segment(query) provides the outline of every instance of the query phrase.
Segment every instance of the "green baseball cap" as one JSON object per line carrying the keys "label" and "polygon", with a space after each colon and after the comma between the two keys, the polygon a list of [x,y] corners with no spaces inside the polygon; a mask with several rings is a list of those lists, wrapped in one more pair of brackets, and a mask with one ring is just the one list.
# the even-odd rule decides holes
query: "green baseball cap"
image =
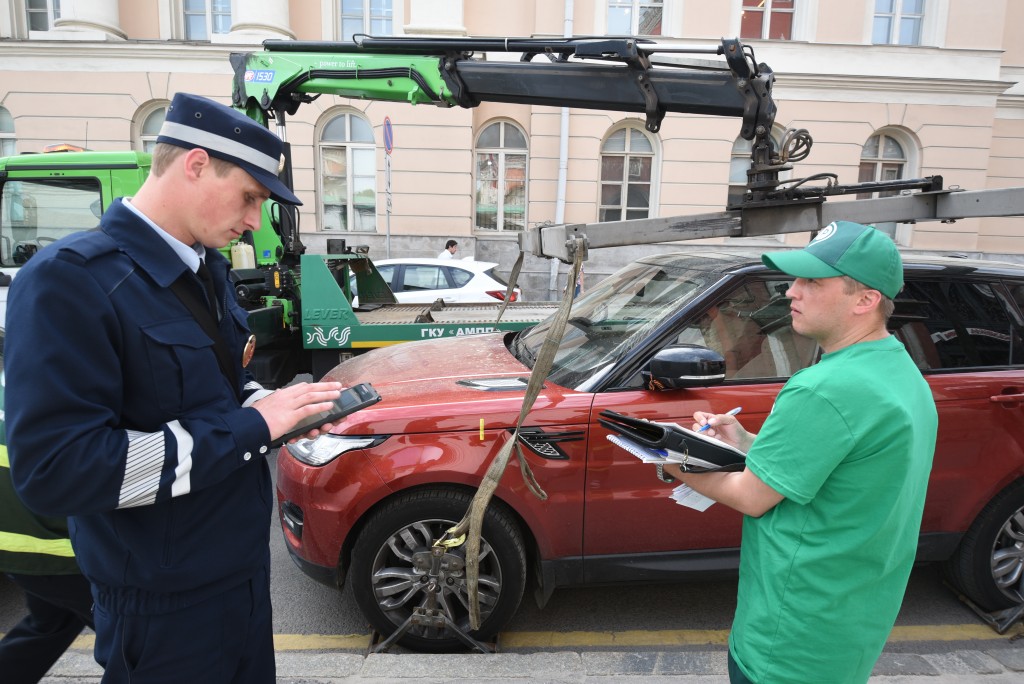
{"label": "green baseball cap", "polygon": [[885,234],[872,227],[845,221],[837,221],[829,224],[820,230],[815,238],[802,250],[779,252],[761,255],[762,262],[768,267],[799,278],[828,278],[846,275],[868,287],[877,290],[890,299],[894,299],[903,286],[903,272],[901,256],[894,242]]}

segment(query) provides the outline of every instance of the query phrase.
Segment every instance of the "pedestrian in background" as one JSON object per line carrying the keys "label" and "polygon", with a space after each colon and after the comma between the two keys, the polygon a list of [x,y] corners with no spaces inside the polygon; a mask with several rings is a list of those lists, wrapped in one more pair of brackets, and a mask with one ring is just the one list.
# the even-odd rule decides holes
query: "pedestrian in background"
{"label": "pedestrian in background", "polygon": [[217,251],[247,230],[259,230],[264,200],[300,204],[276,176],[283,144],[273,133],[236,111],[205,98],[179,93],[172,101],[157,139],[150,174],[135,196],[114,201],[104,214],[99,229],[68,236],[38,253],[21,271],[10,291],[7,348],[8,441],[13,482],[23,501],[37,513],[70,517],[70,533],[78,561],[93,590],[97,661],[106,668],[103,683],[271,683],[276,680],[269,586],[269,520],[273,506],[270,474],[265,458],[272,444],[305,418],[327,409],[340,393],[340,383],[302,383],[271,392],[262,388],[245,369],[255,343],[230,283],[228,261]]}
{"label": "pedestrian in background", "polygon": [[437,259],[453,259],[458,247],[457,241],[450,239],[446,242],[444,250],[439,253]]}
{"label": "pedestrian in background", "polygon": [[937,413],[929,387],[902,344],[885,327],[903,283],[901,258],[891,238],[870,227],[841,221],[826,226],[804,250],[762,255],[764,264],[796,278],[788,291],[794,331],[817,341],[824,353],[818,363],[794,374],[780,391],[770,415],[757,435],[744,430],[734,415],[697,412],[695,429],[710,425],[705,433],[746,451],[746,468],[739,472],[682,473],[676,465],[664,470],[702,494],[744,513],[737,608],[729,642],[729,670],[731,682],[866,682],[897,617],[914,560],[936,437]]}
{"label": "pedestrian in background", "polygon": [[28,614],[0,639],[0,673],[5,684],[34,684],[40,681],[86,626],[93,627],[90,584],[82,575],[74,558],[66,518],[49,518],[35,515],[21,503],[11,481],[3,416],[3,350],[0,336],[0,571],[23,590]]}

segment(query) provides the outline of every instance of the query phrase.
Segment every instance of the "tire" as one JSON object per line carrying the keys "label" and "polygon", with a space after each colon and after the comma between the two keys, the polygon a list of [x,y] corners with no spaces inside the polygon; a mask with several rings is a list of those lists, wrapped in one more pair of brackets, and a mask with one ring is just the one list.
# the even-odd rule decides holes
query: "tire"
{"label": "tire", "polygon": [[953,556],[946,564],[947,578],[969,598],[985,610],[994,611],[1020,604],[1024,595],[1024,478],[1011,484],[988,503],[968,530]]}
{"label": "tire", "polygon": [[[430,578],[429,567],[431,544],[465,515],[472,497],[456,490],[441,489],[409,492],[398,495],[373,514],[359,534],[352,550],[349,577],[356,603],[373,628],[387,638],[403,624],[417,605],[425,605]],[[465,546],[447,550],[437,573],[437,604],[454,624],[478,641],[487,641],[500,631],[514,615],[524,595],[526,578],[526,556],[521,532],[510,514],[493,500],[485,513],[480,551],[478,592],[480,597],[481,629],[470,631],[464,562]],[[467,650],[467,645],[448,628],[412,626],[396,643],[415,651],[441,653]]]}

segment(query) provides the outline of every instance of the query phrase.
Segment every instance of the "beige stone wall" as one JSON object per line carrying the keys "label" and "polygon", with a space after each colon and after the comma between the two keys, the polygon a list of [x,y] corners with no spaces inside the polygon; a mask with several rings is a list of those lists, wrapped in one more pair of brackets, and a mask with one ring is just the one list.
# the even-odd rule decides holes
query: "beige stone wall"
{"label": "beige stone wall", "polygon": [[988,0],[984,2],[950,2],[948,22],[946,34],[946,48],[963,48],[986,49],[991,47],[993,38],[1000,36],[1003,30],[1008,5],[1020,5],[1019,0]]}
{"label": "beige stone wall", "polygon": [[120,25],[125,34],[133,39],[140,40],[156,40],[160,38],[159,18],[151,3],[135,2],[119,2]]}
{"label": "beige stone wall", "polygon": [[818,16],[818,22],[815,29],[815,40],[824,43],[844,43],[855,44],[862,43],[864,38],[865,17],[870,11],[874,4],[874,0],[844,0],[840,2],[829,2],[829,0],[814,0],[819,5]]}
{"label": "beige stone wall", "polygon": [[1000,45],[1004,51],[1003,64],[1009,66],[1024,66],[1024,43],[1021,39],[1021,28],[1024,24],[1024,3],[1014,0],[1005,0],[1005,13],[1000,23],[996,24],[995,30],[1002,28],[1002,38]]}

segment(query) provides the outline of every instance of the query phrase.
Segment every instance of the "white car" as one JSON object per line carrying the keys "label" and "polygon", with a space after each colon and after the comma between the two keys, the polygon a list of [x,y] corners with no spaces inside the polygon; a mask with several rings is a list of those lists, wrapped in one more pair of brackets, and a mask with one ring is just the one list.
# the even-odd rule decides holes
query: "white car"
{"label": "white car", "polygon": [[[497,270],[498,264],[467,259],[404,258],[375,261],[374,265],[391,288],[399,303],[431,303],[441,298],[445,303],[493,303],[503,301],[508,284],[507,278]],[[509,301],[523,301],[521,289],[516,286]]]}

